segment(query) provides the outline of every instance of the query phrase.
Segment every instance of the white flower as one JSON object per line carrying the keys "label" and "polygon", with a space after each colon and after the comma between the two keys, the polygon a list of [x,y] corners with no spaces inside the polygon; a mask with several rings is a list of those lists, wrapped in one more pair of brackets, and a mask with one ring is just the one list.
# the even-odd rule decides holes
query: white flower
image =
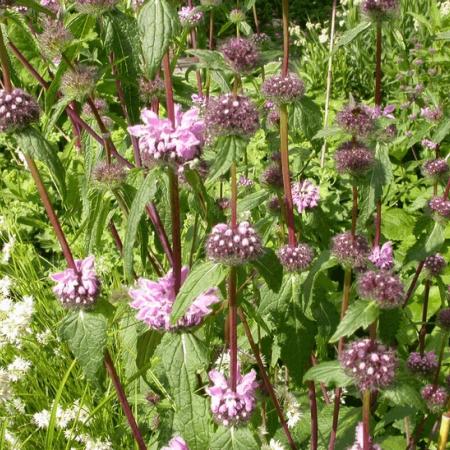
{"label": "white flower", "polygon": [[112,443],[109,441],[102,441],[99,439],[88,438],[84,441],[85,443],[85,450],[113,450]]}
{"label": "white flower", "polygon": [[72,408],[66,409],[64,409],[58,405],[57,407],[56,414],[56,426],[61,429],[64,430],[68,427],[69,423],[76,417],[76,412],[71,409]]}
{"label": "white flower", "polygon": [[10,383],[10,380],[8,372],[4,369],[0,367],[0,403],[5,403],[11,399],[12,395]]}
{"label": "white flower", "polygon": [[47,345],[51,339],[52,338],[52,334],[50,329],[46,329],[45,331],[36,334],[36,339],[39,344],[43,345]]}
{"label": "white flower", "polygon": [[15,239],[14,237],[10,237],[9,242],[5,243],[2,249],[2,255],[1,262],[6,265],[9,261],[11,256],[11,251],[15,243]]}
{"label": "white flower", "polygon": [[284,446],[281,443],[281,442],[272,438],[269,443],[269,448],[272,450],[284,450]]}
{"label": "white flower", "polygon": [[328,35],[327,30],[325,34],[323,34],[323,30],[322,29],[322,34],[320,34],[318,40],[319,38],[319,42],[323,44],[327,42],[328,42]]}
{"label": "white flower", "polygon": [[84,442],[86,435],[83,435],[73,434],[73,430],[69,429],[65,429],[67,430],[64,430],[64,435],[67,440],[69,440],[81,443]]}
{"label": "white flower", "polygon": [[8,373],[10,380],[14,382],[20,380],[24,374],[28,371],[31,366],[31,362],[24,359],[20,357],[16,357],[7,367]]}
{"label": "white flower", "polygon": [[23,448],[18,438],[7,429],[6,429],[4,433],[4,440],[9,444],[10,448],[10,450],[19,450]]}
{"label": "white flower", "polygon": [[286,417],[288,428],[292,428],[300,421],[303,416],[303,414],[300,409],[300,404],[292,393],[287,393],[285,399]]}
{"label": "white flower", "polygon": [[306,28],[309,30],[313,29],[314,28],[314,24],[313,23],[308,21],[306,24]]}
{"label": "white flower", "polygon": [[8,343],[18,346],[23,335],[31,333],[30,323],[31,321],[34,308],[34,303],[32,297],[26,296],[21,301],[15,302],[6,298],[0,301],[0,348]]}
{"label": "white flower", "polygon": [[25,412],[25,406],[26,406],[22,399],[18,398],[13,398],[11,402],[11,405],[13,409],[17,412],[21,414],[24,414]]}
{"label": "white flower", "polygon": [[441,15],[444,16],[446,16],[450,14],[450,0],[446,0],[439,5]]}
{"label": "white flower", "polygon": [[51,415],[49,411],[45,409],[39,412],[38,412],[33,415],[33,421],[38,428],[40,429],[44,429],[48,428],[48,427],[50,420]]}
{"label": "white flower", "polygon": [[345,20],[340,20],[339,22],[339,26],[342,27],[345,25]]}
{"label": "white flower", "polygon": [[6,276],[0,279],[0,295],[5,298],[9,296],[12,283],[11,279],[7,276]]}
{"label": "white flower", "polygon": [[[341,391],[340,402],[343,406],[345,403],[345,394],[349,393],[347,392],[349,391],[345,388],[341,388]],[[334,402],[335,396],[335,390],[330,390],[329,392],[328,390],[328,395],[331,402]]]}

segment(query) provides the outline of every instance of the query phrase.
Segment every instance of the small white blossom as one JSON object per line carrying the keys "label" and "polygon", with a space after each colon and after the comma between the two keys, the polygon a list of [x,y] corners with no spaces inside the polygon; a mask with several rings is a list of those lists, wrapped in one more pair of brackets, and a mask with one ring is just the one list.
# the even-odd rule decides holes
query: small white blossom
{"label": "small white blossom", "polygon": [[0,279],[0,295],[5,298],[9,296],[12,283],[11,279],[7,276],[6,276]]}
{"label": "small white blossom", "polygon": [[8,373],[10,380],[14,382],[20,380],[24,374],[28,371],[31,366],[31,362],[24,359],[20,357],[16,357],[7,367]]}
{"label": "small white blossom", "polygon": [[11,237],[8,242],[5,243],[2,249],[2,253],[1,262],[6,265],[9,261],[11,257],[11,252],[13,247],[15,243],[15,238]]}
{"label": "small white blossom", "polygon": [[49,343],[52,337],[52,334],[50,329],[47,329],[44,331],[36,334],[36,339],[38,343],[45,346],[46,345]]}
{"label": "small white blossom", "polygon": [[8,298],[0,299],[0,348],[8,343],[19,346],[23,336],[31,333],[30,323],[34,309],[33,297],[26,296],[20,301],[15,302]]}
{"label": "small white blossom", "polygon": [[1,368],[0,369],[0,403],[4,403],[8,402],[11,398],[12,394],[9,375],[7,371],[5,369]]}
{"label": "small white blossom", "polygon": [[303,416],[303,414],[300,409],[300,405],[294,395],[290,393],[286,394],[285,402],[286,418],[288,427],[291,428],[295,427],[298,422],[300,421]]}
{"label": "small white blossom", "polygon": [[38,412],[33,415],[33,422],[34,422],[38,429],[44,429],[48,428],[48,427],[50,420],[51,415],[49,411],[45,409],[39,412]]}

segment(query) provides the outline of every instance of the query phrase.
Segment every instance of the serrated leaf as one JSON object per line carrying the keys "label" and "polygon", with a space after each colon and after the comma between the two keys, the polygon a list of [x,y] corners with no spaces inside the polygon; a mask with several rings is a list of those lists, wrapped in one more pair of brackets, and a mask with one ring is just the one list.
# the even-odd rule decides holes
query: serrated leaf
{"label": "serrated leaf", "polygon": [[88,379],[95,380],[103,366],[104,352],[106,344],[107,320],[103,314],[97,312],[80,310],[69,313],[62,322],[60,330],[61,337],[68,343],[70,349],[76,358]]}
{"label": "serrated leaf", "polygon": [[360,300],[350,305],[343,319],[340,323],[336,331],[330,339],[330,343],[337,342],[342,337],[350,336],[360,327],[366,328],[378,318],[379,314],[379,309],[376,303]]}
{"label": "serrated leaf", "polygon": [[136,19],[115,9],[106,17],[106,31],[105,46],[107,50],[113,52],[115,60],[115,65],[121,84],[124,94],[127,111],[132,124],[136,123],[139,118],[139,104],[136,100],[139,96],[139,92],[137,86],[137,80],[139,72],[139,58],[141,54],[141,49],[139,40],[138,27]]}
{"label": "serrated leaf", "polygon": [[206,261],[195,265],[185,281],[182,285],[173,305],[171,319],[171,323],[175,324],[185,313],[195,298],[210,288],[218,286],[225,278],[229,271],[227,267],[210,261]]}
{"label": "serrated leaf", "polygon": [[249,212],[256,208],[262,204],[268,199],[270,195],[268,191],[264,190],[259,190],[248,195],[241,199],[239,199],[237,207],[238,214]]}
{"label": "serrated leaf", "polygon": [[394,405],[412,406],[422,411],[424,405],[423,401],[416,387],[411,385],[406,382],[404,382],[386,388],[381,391],[381,398],[390,400]]}
{"label": "serrated leaf", "polygon": [[425,243],[424,249],[427,256],[428,256],[438,251],[442,246],[445,240],[445,228],[440,222],[436,222],[431,233],[427,239]]}
{"label": "serrated leaf", "polygon": [[132,203],[128,217],[123,249],[124,265],[124,271],[126,276],[131,280],[133,277],[133,249],[136,238],[138,227],[146,206],[153,198],[157,189],[157,179],[153,170],[144,178],[136,193]]}
{"label": "serrated leaf", "polygon": [[210,450],[259,450],[260,446],[251,432],[248,428],[241,427],[239,428],[232,427],[228,428],[223,427],[219,427],[212,437],[210,445]]}
{"label": "serrated leaf", "polygon": [[353,28],[345,32],[337,41],[335,47],[336,50],[340,47],[348,45],[350,43],[364,31],[368,29],[371,25],[371,22],[362,22]]}
{"label": "serrated leaf", "polygon": [[303,378],[304,382],[309,380],[317,382],[323,383],[328,386],[333,385],[337,387],[342,387],[350,385],[352,383],[352,379],[346,375],[339,362],[337,361],[327,361],[319,364],[310,368],[305,374]]}
{"label": "serrated leaf", "polygon": [[175,6],[173,2],[169,0],[149,0],[141,9],[138,16],[138,24],[141,38],[141,42],[147,74],[150,78],[154,78],[160,66],[163,56],[167,51],[171,41],[178,29],[178,18]]}
{"label": "serrated leaf", "polygon": [[263,278],[271,290],[278,292],[281,286],[283,277],[283,269],[281,264],[277,256],[273,250],[266,247],[262,256],[257,259],[252,261],[251,264],[256,268],[259,273]]}
{"label": "serrated leaf", "polygon": [[342,131],[340,127],[328,127],[320,130],[312,137],[312,140],[316,140],[318,139],[325,138],[342,134]]}
{"label": "serrated leaf", "polygon": [[215,155],[214,160],[210,168],[209,172],[212,176],[208,178],[208,184],[212,183],[229,170],[233,161],[237,158],[241,151],[245,148],[246,143],[241,137],[230,135],[232,136],[223,136],[218,138],[215,144]]}
{"label": "serrated leaf", "polygon": [[200,61],[196,65],[200,68],[206,68],[212,70],[217,70],[226,71],[230,69],[224,58],[223,54],[218,51],[201,49],[189,49],[185,52],[194,56]]}
{"label": "serrated leaf", "polygon": [[261,287],[261,301],[259,307],[260,314],[267,314],[274,310],[280,313],[287,311],[289,304],[296,289],[295,287],[299,282],[297,274],[288,273],[283,277],[279,291],[275,291],[265,284]]}
{"label": "serrated leaf", "polygon": [[90,254],[100,245],[103,232],[109,222],[108,217],[110,220],[111,210],[111,204],[109,198],[102,195],[96,192],[90,200],[89,209],[89,213],[87,217],[85,237],[85,243],[86,253]]}
{"label": "serrated leaf", "polygon": [[398,208],[390,208],[382,210],[382,234],[389,240],[403,240],[407,236],[413,233],[414,226],[416,221],[414,216],[402,209]]}
{"label": "serrated leaf", "polygon": [[292,132],[296,132],[301,131],[308,140],[312,140],[319,130],[321,129],[323,121],[321,109],[313,100],[305,96],[301,98],[298,102],[294,103],[289,112],[289,127]]}
{"label": "serrated leaf", "polygon": [[436,143],[440,143],[449,135],[450,131],[450,120],[449,118],[445,118],[443,122],[439,124],[439,125],[436,129],[432,137],[432,141]]}
{"label": "serrated leaf", "polygon": [[32,127],[28,127],[24,129],[15,131],[14,136],[16,138],[18,145],[24,153],[29,154],[34,159],[41,161],[47,166],[54,181],[62,197],[64,197],[66,191],[65,180],[65,171],[60,159],[59,161],[57,150],[51,146],[38,130]]}

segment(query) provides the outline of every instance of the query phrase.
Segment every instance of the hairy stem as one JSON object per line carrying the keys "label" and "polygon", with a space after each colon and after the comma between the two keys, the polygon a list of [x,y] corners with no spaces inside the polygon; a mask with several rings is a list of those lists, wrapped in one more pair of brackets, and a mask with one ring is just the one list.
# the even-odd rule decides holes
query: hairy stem
{"label": "hairy stem", "polygon": [[[331,97],[332,79],[333,52],[334,43],[335,25],[337,0],[333,0],[332,7],[331,21],[330,36],[328,58],[327,80],[326,87],[326,93],[324,115],[323,127],[325,128],[328,124],[329,110],[330,101]],[[325,138],[321,149],[320,166],[322,168],[324,167],[326,151],[327,149],[327,142]]]}
{"label": "hairy stem", "polygon": [[425,340],[427,332],[427,319],[429,299],[429,295],[431,286],[431,281],[427,279],[425,283],[424,296],[422,314],[422,323],[421,328],[419,334],[419,350],[421,355],[423,355],[425,347]]}
{"label": "hairy stem", "polygon": [[[329,450],[334,450],[336,442],[340,408],[340,401],[342,393],[342,388],[336,388],[335,392],[334,407],[333,412],[332,427],[328,449]],[[341,312],[340,317],[342,321],[345,316],[349,303],[350,292],[351,286],[351,268],[346,268],[345,270],[343,292],[343,298],[341,306]],[[343,337],[339,339],[338,348],[338,355],[340,356],[344,348],[345,341]]]}
{"label": "hairy stem", "polygon": [[33,178],[43,205],[45,209],[50,222],[53,228],[62,250],[64,256],[69,267],[76,271],[76,267],[72,253],[64,233],[52,205],[47,191],[41,177],[38,169],[33,159],[25,152],[24,153],[27,165]]}
{"label": "hairy stem", "polygon": [[104,357],[104,363],[107,371],[110,377],[117,394],[120,404],[130,427],[135,440],[140,450],[145,450],[147,449],[146,445],[133,414],[125,393],[118,376],[113,362],[111,356],[107,350]]}
{"label": "hairy stem", "polygon": [[282,12],[283,34],[283,51],[282,72],[282,76],[286,77],[288,73],[289,59],[289,0],[282,0]]}
{"label": "hairy stem", "polygon": [[280,105],[280,141],[281,163],[283,180],[284,194],[284,201],[286,220],[288,231],[288,240],[290,245],[295,245],[296,243],[295,227],[293,207],[293,202],[291,188],[291,184],[289,166],[288,137],[288,113],[286,105]]}
{"label": "hairy stem", "polygon": [[251,331],[243,311],[239,307],[238,312],[239,316],[243,325],[246,336],[256,360],[259,368],[261,377],[263,380],[264,385],[274,406],[286,437],[292,450],[296,450],[297,447],[290,432],[281,406],[263,363],[261,357],[259,349],[253,338]]}
{"label": "hairy stem", "polygon": [[235,267],[231,267],[229,272],[228,287],[229,310],[228,314],[229,338],[230,364],[230,382],[232,391],[236,393],[238,369],[237,346],[237,275]]}
{"label": "hairy stem", "polygon": [[370,402],[371,397],[370,390],[365,390],[363,393],[363,450],[370,450]]}

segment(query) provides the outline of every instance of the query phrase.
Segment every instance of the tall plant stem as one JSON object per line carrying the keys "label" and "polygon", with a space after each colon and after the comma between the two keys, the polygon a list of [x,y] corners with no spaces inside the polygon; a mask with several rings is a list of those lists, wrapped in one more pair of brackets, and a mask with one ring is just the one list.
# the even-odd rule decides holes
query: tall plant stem
{"label": "tall plant stem", "polygon": [[282,0],[282,13],[283,35],[283,51],[282,72],[282,76],[286,77],[288,73],[289,59],[289,0]]}
{"label": "tall plant stem", "polygon": [[419,350],[421,355],[423,355],[425,347],[425,340],[427,332],[427,319],[429,299],[429,295],[431,286],[431,281],[427,279],[425,283],[424,294],[422,313],[422,323],[421,328],[419,334]]}
{"label": "tall plant stem", "polygon": [[231,175],[231,225],[233,229],[237,227],[237,170],[236,163],[237,162],[233,161],[230,169]]}
{"label": "tall plant stem", "polygon": [[284,203],[287,227],[288,229],[288,240],[290,245],[295,245],[296,243],[295,227],[291,186],[289,166],[288,137],[288,113],[286,105],[280,105],[280,143],[281,161],[284,192]]}
{"label": "tall plant stem", "polygon": [[[178,293],[181,283],[181,266],[182,262],[181,247],[181,221],[179,197],[179,185],[178,176],[173,168],[169,168],[169,186],[171,206],[172,238],[172,246],[174,285],[175,293]],[[164,79],[166,94],[166,106],[168,117],[172,123],[172,127],[175,128],[175,110],[169,53],[164,54],[162,65],[163,65]]]}
{"label": "tall plant stem", "polygon": [[450,179],[449,179],[446,186],[444,191],[443,194],[443,199],[448,199],[448,198],[450,191]]}
{"label": "tall plant stem", "polygon": [[274,406],[286,437],[292,450],[296,450],[297,447],[290,432],[281,406],[263,363],[259,349],[253,338],[251,331],[244,313],[239,307],[238,313],[242,323],[246,336],[256,360],[257,364],[259,368],[261,377],[263,380],[264,385]]}
{"label": "tall plant stem", "polygon": [[363,393],[363,450],[370,450],[370,402],[371,397],[370,390],[365,390]]}
{"label": "tall plant stem", "polygon": [[403,303],[402,308],[405,308],[414,291],[419,277],[424,265],[424,261],[421,261],[418,266],[410,286],[407,292]]}
{"label": "tall plant stem", "polygon": [[[332,79],[333,50],[334,45],[335,25],[337,0],[333,0],[332,7],[330,34],[329,46],[328,63],[327,75],[325,104],[323,125],[324,129],[328,124],[329,110],[330,101],[331,97]],[[326,139],[325,139],[321,149],[320,166],[322,168],[324,167],[326,151],[327,147],[327,143]]]}
{"label": "tall plant stem", "polygon": [[[342,388],[336,388],[335,392],[334,407],[333,412],[332,427],[328,449],[329,450],[334,450],[336,442],[340,408],[340,401],[342,393]],[[346,268],[344,276],[343,297],[341,307],[341,312],[340,316],[341,320],[345,317],[346,312],[348,308],[349,302],[351,283],[351,268]],[[338,348],[338,355],[340,356],[344,348],[345,341],[343,337],[339,339]]]}
{"label": "tall plant stem", "polygon": [[3,33],[0,27],[0,60],[2,67],[3,80],[3,84],[4,90],[8,93],[12,91],[12,86],[10,76],[10,71],[9,67],[8,56],[3,37]]}
{"label": "tall plant stem", "polygon": [[[381,86],[382,76],[381,62],[382,46],[382,27],[381,20],[378,20],[376,24],[376,58],[375,81],[375,105],[379,107],[381,106],[382,96],[382,90]],[[380,245],[381,231],[381,195],[376,204],[375,232],[375,234],[373,245],[375,247]]]}
{"label": "tall plant stem", "polygon": [[62,250],[64,256],[67,262],[68,266],[74,270],[76,270],[74,259],[70,248],[62,228],[51,203],[48,193],[40,175],[39,171],[33,159],[25,152],[25,156],[26,162],[34,181],[43,205],[45,209],[50,222],[53,228]]}
{"label": "tall plant stem", "polygon": [[[198,94],[202,97],[202,80],[201,73],[197,68],[196,73],[196,77]],[[197,42],[196,29],[194,28],[190,30],[191,44],[191,45],[194,50],[197,49]],[[193,7],[193,3],[192,0],[188,0],[187,3],[189,7]]]}
{"label": "tall plant stem", "polygon": [[352,184],[352,225],[351,230],[352,238],[355,238],[356,232],[357,219],[358,211],[358,190],[356,184]]}
{"label": "tall plant stem", "polygon": [[238,366],[237,349],[237,274],[235,266],[230,268],[228,283],[228,297],[229,301],[228,322],[229,329],[228,333],[229,339],[230,363],[230,382],[232,391],[236,393],[237,383]]}
{"label": "tall plant stem", "polygon": [[111,356],[107,350],[104,357],[104,363],[107,371],[110,377],[122,408],[137,444],[138,444],[139,450],[146,450],[147,448],[137,423],[135,419],[120,381],[115,368]]}
{"label": "tall plant stem", "polygon": [[447,444],[450,426],[450,415],[449,413],[445,413],[442,415],[440,429],[439,433],[438,450],[444,450],[447,448]]}
{"label": "tall plant stem", "polygon": [[438,361],[438,366],[435,373],[433,380],[433,384],[436,388],[437,387],[443,359],[445,349],[448,339],[448,332],[444,332],[442,336],[441,346],[440,349]]}
{"label": "tall plant stem", "polygon": [[214,11],[215,10],[211,9],[209,15],[209,33],[208,46],[209,50],[212,50],[214,47]]}
{"label": "tall plant stem", "polygon": [[315,385],[314,381],[308,381],[308,394],[310,405],[311,427],[311,450],[318,450],[318,418],[317,403]]}

